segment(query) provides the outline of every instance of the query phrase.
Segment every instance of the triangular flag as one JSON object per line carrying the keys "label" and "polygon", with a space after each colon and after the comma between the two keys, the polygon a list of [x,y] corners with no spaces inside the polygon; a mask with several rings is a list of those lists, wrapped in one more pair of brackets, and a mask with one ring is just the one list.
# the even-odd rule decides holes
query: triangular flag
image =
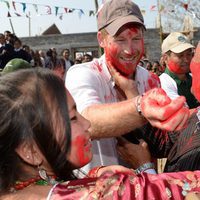
{"label": "triangular flag", "polygon": [[52,15],[51,8],[50,6],[46,6],[47,11],[45,12],[50,15],[51,13]]}
{"label": "triangular flag", "polygon": [[63,15],[62,13],[59,17],[60,21],[61,20],[63,19]]}
{"label": "triangular flag", "polygon": [[76,9],[69,9],[68,12],[70,13],[74,11]]}
{"label": "triangular flag", "polygon": [[9,10],[10,8],[9,2],[4,0],[3,2],[6,3],[6,4]]}
{"label": "triangular flag", "polygon": [[35,11],[38,15],[38,6],[35,4],[33,4],[33,6],[35,10]]}
{"label": "triangular flag", "polygon": [[55,7],[55,15],[57,16],[59,8],[60,7]]}
{"label": "triangular flag", "polygon": [[15,12],[15,13],[18,17],[22,17],[21,16],[20,14]]}
{"label": "triangular flag", "polygon": [[8,10],[7,17],[11,17],[11,15],[9,11]]}
{"label": "triangular flag", "polygon": [[69,11],[69,9],[68,8],[64,8],[65,12],[68,13]]}
{"label": "triangular flag", "polygon": [[16,10],[15,2],[13,0],[12,3],[14,10]]}
{"label": "triangular flag", "polygon": [[23,8],[23,12],[25,13],[26,9],[26,3],[21,3]]}
{"label": "triangular flag", "polygon": [[83,14],[84,16],[84,13],[82,9],[79,9],[78,16],[79,14],[79,17],[80,19]]}
{"label": "triangular flag", "polygon": [[150,7],[150,11],[155,11],[156,5],[153,5]]}
{"label": "triangular flag", "polygon": [[92,16],[93,15],[94,17],[95,13],[93,10],[90,10],[89,12],[89,16]]}
{"label": "triangular flag", "polygon": [[184,3],[186,4],[183,4],[183,6],[187,12],[188,8],[188,4]]}

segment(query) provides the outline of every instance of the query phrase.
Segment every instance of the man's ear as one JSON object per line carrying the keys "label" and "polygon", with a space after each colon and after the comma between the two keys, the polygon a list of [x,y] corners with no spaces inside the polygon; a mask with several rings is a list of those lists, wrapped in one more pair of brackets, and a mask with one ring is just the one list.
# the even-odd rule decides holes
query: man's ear
{"label": "man's ear", "polygon": [[98,31],[97,36],[98,42],[100,46],[100,47],[104,48],[105,46],[105,35],[104,37],[101,31]]}
{"label": "man's ear", "polygon": [[162,55],[164,63],[167,64],[168,60],[168,58],[169,56],[165,53]]}
{"label": "man's ear", "polygon": [[23,161],[31,165],[36,166],[40,166],[43,161],[43,159],[39,150],[37,146],[34,142],[25,142],[27,141],[24,142],[18,146],[15,150],[16,152]]}

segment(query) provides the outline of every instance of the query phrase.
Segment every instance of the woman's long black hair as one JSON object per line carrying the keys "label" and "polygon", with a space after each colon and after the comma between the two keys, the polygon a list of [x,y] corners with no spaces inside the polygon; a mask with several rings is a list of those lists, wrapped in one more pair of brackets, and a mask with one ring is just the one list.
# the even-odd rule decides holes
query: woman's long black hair
{"label": "woman's long black hair", "polygon": [[[30,69],[20,70],[0,77],[0,192],[3,192],[9,189],[15,182],[15,181],[20,179],[20,174],[23,173],[21,166],[21,160],[15,150],[22,142],[27,140],[32,141],[34,140],[52,168],[56,176],[63,180],[73,179],[72,169],[71,164],[67,161],[66,156],[69,150],[71,137],[70,126],[67,103],[66,90],[63,81],[48,70],[40,68]],[[58,142],[57,135],[63,135],[65,139]]]}

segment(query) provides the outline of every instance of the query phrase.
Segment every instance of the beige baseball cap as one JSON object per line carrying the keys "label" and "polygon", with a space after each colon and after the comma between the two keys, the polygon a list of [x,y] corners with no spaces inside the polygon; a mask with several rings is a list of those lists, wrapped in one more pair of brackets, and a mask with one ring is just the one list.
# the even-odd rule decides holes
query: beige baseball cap
{"label": "beige baseball cap", "polygon": [[190,42],[188,38],[183,34],[178,32],[173,32],[169,34],[165,39],[164,41],[163,39],[162,48],[161,46],[162,50],[162,54],[167,53],[165,52],[171,51],[175,53],[180,53],[190,48],[194,48],[194,47]]}
{"label": "beige baseball cap", "polygon": [[126,24],[131,23],[136,23],[141,25],[145,28],[144,24],[144,20],[140,10],[138,6],[130,0],[107,0],[99,9],[97,17],[98,31],[104,28],[105,28],[108,33],[113,36],[114,36],[121,27]]}

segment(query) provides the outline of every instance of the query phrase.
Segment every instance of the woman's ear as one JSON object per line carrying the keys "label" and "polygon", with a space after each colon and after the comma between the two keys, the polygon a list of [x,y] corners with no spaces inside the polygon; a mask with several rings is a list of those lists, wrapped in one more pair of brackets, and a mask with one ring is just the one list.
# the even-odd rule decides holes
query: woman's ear
{"label": "woman's ear", "polygon": [[38,147],[37,146],[34,142],[25,142],[27,141],[24,142],[18,146],[15,150],[21,159],[25,162],[31,165],[35,166],[39,166],[43,162],[43,158],[40,152]]}
{"label": "woman's ear", "polygon": [[97,36],[98,42],[100,46],[100,47],[104,48],[105,46],[105,35],[104,37],[101,31],[98,31]]}

